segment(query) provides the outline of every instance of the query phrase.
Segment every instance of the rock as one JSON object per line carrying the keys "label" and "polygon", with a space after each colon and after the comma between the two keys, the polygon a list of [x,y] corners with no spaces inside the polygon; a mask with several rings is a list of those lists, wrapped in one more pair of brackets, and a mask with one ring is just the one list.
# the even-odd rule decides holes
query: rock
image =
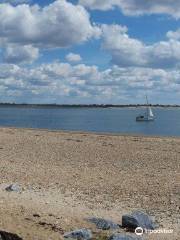
{"label": "rock", "polygon": [[153,222],[150,216],[149,216],[145,213],[140,211],[136,211],[129,215],[123,215],[122,218],[122,226],[123,228],[127,228],[131,230],[133,230],[137,228],[138,227],[140,227],[144,229],[150,229],[152,230],[156,228],[156,226]]}
{"label": "rock", "polygon": [[18,236],[18,235],[6,232],[2,231],[0,231],[0,240],[24,240]]}
{"label": "rock", "polygon": [[77,229],[79,230],[75,230],[71,232],[67,233],[64,234],[64,238],[71,238],[81,240],[89,240],[93,237],[92,236],[91,230],[87,229]]}
{"label": "rock", "polygon": [[110,236],[108,240],[142,240],[142,238],[136,236],[132,236],[123,234],[112,234],[114,235]]}
{"label": "rock", "polygon": [[109,220],[108,220],[101,218],[96,218],[95,217],[87,219],[88,221],[95,224],[98,229],[107,230],[111,229],[115,229],[119,228],[119,225]]}
{"label": "rock", "polygon": [[22,189],[21,188],[18,184],[12,184],[5,188],[6,191],[11,192],[21,192]]}

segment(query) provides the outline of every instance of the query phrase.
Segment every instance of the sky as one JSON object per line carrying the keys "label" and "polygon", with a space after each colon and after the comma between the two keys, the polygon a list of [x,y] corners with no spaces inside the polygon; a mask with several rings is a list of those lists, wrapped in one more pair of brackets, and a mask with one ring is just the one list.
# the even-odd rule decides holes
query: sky
{"label": "sky", "polygon": [[144,103],[146,93],[151,104],[180,104],[180,1],[170,0],[80,0],[0,0],[0,102],[31,103],[84,104],[131,104]]}

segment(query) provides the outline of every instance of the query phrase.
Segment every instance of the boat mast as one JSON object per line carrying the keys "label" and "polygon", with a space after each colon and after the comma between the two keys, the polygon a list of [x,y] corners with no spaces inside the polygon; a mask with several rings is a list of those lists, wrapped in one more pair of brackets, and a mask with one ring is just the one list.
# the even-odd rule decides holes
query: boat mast
{"label": "boat mast", "polygon": [[148,118],[149,115],[148,106],[149,106],[147,94],[146,95],[146,110],[147,114],[146,112]]}

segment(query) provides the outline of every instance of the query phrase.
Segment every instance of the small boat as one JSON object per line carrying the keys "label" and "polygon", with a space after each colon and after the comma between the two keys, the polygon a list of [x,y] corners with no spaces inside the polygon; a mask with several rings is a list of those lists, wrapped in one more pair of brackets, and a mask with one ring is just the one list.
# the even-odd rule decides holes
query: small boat
{"label": "small boat", "polygon": [[143,114],[139,115],[136,117],[136,121],[154,121],[155,117],[154,119],[154,115],[153,112],[148,102],[148,99],[146,95],[146,102],[147,102],[146,106],[147,104],[146,108],[146,112]]}

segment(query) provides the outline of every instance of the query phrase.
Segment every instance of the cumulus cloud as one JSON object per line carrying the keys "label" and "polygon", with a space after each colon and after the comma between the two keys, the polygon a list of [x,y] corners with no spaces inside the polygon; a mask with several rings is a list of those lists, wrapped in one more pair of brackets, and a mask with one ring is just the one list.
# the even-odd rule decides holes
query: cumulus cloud
{"label": "cumulus cloud", "polygon": [[102,25],[102,29],[103,33],[102,35],[103,41],[103,48],[109,51],[112,56],[112,62],[122,67],[128,67],[133,66],[139,67],[162,68],[172,68],[177,66],[180,62],[180,42],[175,39],[171,38],[166,41],[162,41],[155,43],[151,45],[147,45],[140,41],[140,40],[129,37],[127,28],[119,25]]}
{"label": "cumulus cloud", "polygon": [[[90,16],[83,6],[73,4],[65,0],[58,0],[44,7],[33,5],[24,4],[12,5],[5,3],[0,5],[0,46],[2,49],[4,64],[0,63],[0,92],[3,99],[15,101],[40,102],[53,102],[62,103],[61,101],[68,103],[80,102],[85,103],[102,103],[102,101],[116,103],[123,101],[129,102],[130,98],[138,94],[142,96],[145,88],[158,97],[160,91],[166,93],[170,91],[173,93],[180,90],[180,72],[177,67],[180,63],[180,35],[179,30],[167,33],[167,40],[148,45],[139,40],[129,36],[127,27],[116,25],[107,25],[97,26],[90,21]],[[114,66],[104,70],[99,70],[97,66],[89,66],[77,63],[82,60],[79,54],[69,53],[66,57],[68,63],[56,62],[49,64],[41,64],[35,67],[22,65],[24,64],[31,63],[39,57],[39,49],[51,49],[69,47],[75,44],[79,44],[94,38],[102,37],[102,47],[112,55],[112,62]],[[129,6],[130,0],[124,1],[115,0],[107,1],[89,1],[89,3],[94,3],[94,9],[99,3],[98,7],[105,10],[124,2],[129,10]],[[136,6],[140,6],[144,1],[139,1]],[[134,9],[135,14],[142,14]],[[148,5],[153,5],[151,0]]]}
{"label": "cumulus cloud", "polygon": [[133,96],[141,96],[137,98],[137,102],[144,98],[144,91],[145,89],[156,97],[158,97],[161,91],[163,95],[169,93],[177,94],[180,89],[180,70],[168,70],[147,68],[133,67],[125,68],[116,66],[100,71],[97,66],[88,66],[84,64],[70,65],[72,64],[66,63],[55,62],[50,64],[42,64],[39,66],[32,68],[22,67],[12,64],[0,64],[0,90],[2,99],[7,98],[17,101],[18,100],[30,102],[36,101],[41,102],[53,102],[62,103],[62,101],[66,103],[103,103],[115,103],[128,102]]}
{"label": "cumulus cloud", "polygon": [[81,56],[78,54],[70,53],[66,55],[66,60],[70,62],[78,62],[82,60]]}
{"label": "cumulus cloud", "polygon": [[32,45],[36,47],[47,48],[59,48],[68,47],[74,44],[78,44],[88,40],[93,37],[97,37],[99,34],[99,28],[91,24],[89,14],[83,7],[78,5],[74,5],[69,2],[65,0],[58,0],[44,7],[41,7],[37,5],[31,5],[25,4],[14,6],[7,4],[0,4],[0,42],[5,42],[13,44]]}
{"label": "cumulus cloud", "polygon": [[167,32],[167,36],[169,39],[180,40],[180,29],[176,30],[178,31],[171,31]]}
{"label": "cumulus cloud", "polygon": [[115,7],[118,3],[118,1],[116,0],[106,0],[102,1],[96,0],[79,0],[79,4],[80,4],[91,9],[96,10],[94,9],[104,10],[108,10],[114,8],[114,5]]}
{"label": "cumulus cloud", "polygon": [[39,49],[35,48],[30,45],[23,46],[19,46],[15,45],[16,46],[11,45],[13,46],[9,46],[5,49],[4,56],[4,61],[8,63],[21,64],[27,63],[31,63],[39,57]]}
{"label": "cumulus cloud", "polygon": [[180,3],[179,1],[165,0],[155,0],[157,1],[149,0],[105,0],[101,1],[97,0],[79,0],[79,3],[91,9],[107,10],[112,9],[115,7],[119,7],[125,15],[134,15],[136,16],[146,14],[167,14],[172,16],[176,18],[180,18]]}

